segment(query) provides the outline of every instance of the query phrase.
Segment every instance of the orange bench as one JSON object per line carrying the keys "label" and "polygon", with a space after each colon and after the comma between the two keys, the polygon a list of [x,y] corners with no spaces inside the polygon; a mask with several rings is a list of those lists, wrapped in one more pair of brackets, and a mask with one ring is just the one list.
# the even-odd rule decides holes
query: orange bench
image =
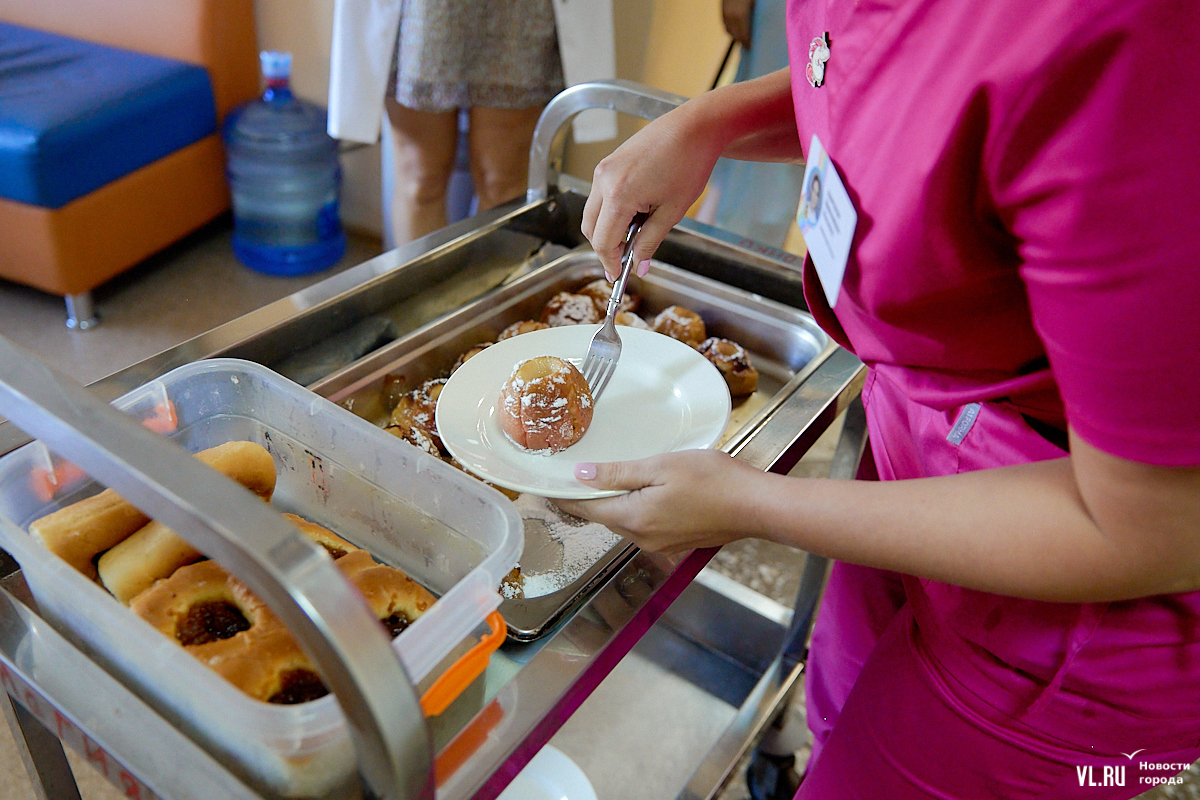
{"label": "orange bench", "polygon": [[[230,206],[220,136],[216,132],[53,209],[0,197],[0,277],[66,297],[69,327],[85,329],[96,323],[90,290],[218,216]],[[253,0],[0,0],[0,21],[198,65],[206,68],[212,85],[218,118],[259,93]]]}

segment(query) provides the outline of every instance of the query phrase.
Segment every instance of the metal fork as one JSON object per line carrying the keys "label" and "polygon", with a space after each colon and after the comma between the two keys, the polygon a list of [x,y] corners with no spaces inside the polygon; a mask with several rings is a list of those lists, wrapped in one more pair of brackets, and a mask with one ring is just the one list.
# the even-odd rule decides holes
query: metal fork
{"label": "metal fork", "polygon": [[624,248],[620,274],[615,284],[608,305],[604,324],[593,336],[581,370],[591,392],[594,403],[598,400],[614,372],[621,353],[622,342],[616,330],[615,316],[633,265],[634,241],[648,215],[640,212],[631,221],[623,244]]}

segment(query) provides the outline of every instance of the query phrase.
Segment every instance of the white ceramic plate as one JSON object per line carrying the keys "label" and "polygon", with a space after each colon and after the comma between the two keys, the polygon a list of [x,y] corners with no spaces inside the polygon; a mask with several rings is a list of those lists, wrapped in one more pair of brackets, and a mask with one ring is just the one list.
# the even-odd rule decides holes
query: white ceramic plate
{"label": "white ceramic plate", "polygon": [[582,769],[570,758],[551,745],[545,745],[499,796],[498,800],[597,800],[597,795]]}
{"label": "white ceramic plate", "polygon": [[554,355],[580,365],[598,325],[581,325],[546,329],[517,336],[488,347],[457,370],[444,387],[437,403],[436,420],[442,441],[455,458],[470,471],[502,487],[550,498],[585,499],[616,495],[621,491],[597,491],[576,480],[573,473],[574,463],[633,460],[671,451],[712,448],[718,443],[728,423],[731,407],[729,391],[719,371],[696,351],[681,342],[651,331],[624,327],[618,328],[623,344],[621,358],[608,385],[594,409],[592,423],[580,442],[555,455],[535,455],[519,449],[502,433],[496,413],[501,389],[518,363],[537,356]]}

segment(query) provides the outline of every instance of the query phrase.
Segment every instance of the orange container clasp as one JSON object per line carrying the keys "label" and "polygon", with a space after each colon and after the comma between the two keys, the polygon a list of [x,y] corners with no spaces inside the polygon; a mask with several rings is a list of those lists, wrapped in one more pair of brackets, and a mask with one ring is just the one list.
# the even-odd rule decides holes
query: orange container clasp
{"label": "orange container clasp", "polygon": [[499,611],[494,611],[486,617],[490,632],[486,635],[434,682],[421,698],[422,709],[426,716],[436,716],[443,712],[487,667],[491,655],[506,640],[507,626]]}
{"label": "orange container clasp", "polygon": [[165,404],[156,406],[153,415],[144,419],[141,424],[155,432],[164,435],[175,431],[178,427],[178,418],[174,403],[168,399]]}

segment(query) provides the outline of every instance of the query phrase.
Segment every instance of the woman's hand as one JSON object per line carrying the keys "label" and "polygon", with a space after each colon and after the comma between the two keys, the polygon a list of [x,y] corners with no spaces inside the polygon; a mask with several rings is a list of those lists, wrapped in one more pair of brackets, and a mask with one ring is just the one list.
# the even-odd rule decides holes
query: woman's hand
{"label": "woman's hand", "polygon": [[757,482],[764,474],[726,454],[715,451],[694,450],[666,454],[636,461],[576,465],[576,477],[596,489],[629,489],[629,494],[587,501],[554,501],[564,511],[599,522],[632,540],[643,550],[673,552],[720,545],[757,533],[753,497]]}
{"label": "woman's hand", "polygon": [[600,162],[594,172],[592,188],[583,212],[581,229],[602,261],[607,276],[613,281],[619,275],[623,241],[632,218],[638,213],[649,214],[635,243],[635,260],[639,277],[647,272],[649,260],[672,227],[680,221],[703,190],[725,143],[716,133],[696,124],[695,101],[690,102],[653,121]]}
{"label": "woman's hand", "polygon": [[650,123],[598,164],[594,174],[592,188],[584,210],[581,229],[598,254],[610,279],[618,276],[622,243],[634,214],[641,212],[650,214],[634,246],[639,275],[646,274],[649,259],[672,228],[700,196],[719,156],[748,160],[799,162],[804,156],[798,139],[789,72],[786,68],[759,78],[723,87],[704,94]]}

